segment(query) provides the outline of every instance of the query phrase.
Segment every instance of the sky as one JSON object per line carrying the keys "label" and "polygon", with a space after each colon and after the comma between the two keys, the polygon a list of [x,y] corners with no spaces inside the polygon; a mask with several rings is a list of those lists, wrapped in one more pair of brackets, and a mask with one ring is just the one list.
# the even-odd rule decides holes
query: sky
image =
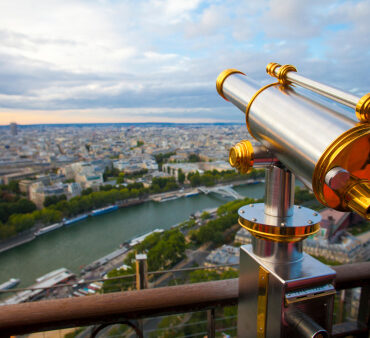
{"label": "sky", "polygon": [[244,122],[241,112],[216,94],[215,84],[218,73],[227,68],[237,68],[263,85],[272,81],[264,71],[269,62],[295,65],[300,74],[361,96],[370,91],[370,1],[294,0],[222,0],[130,0],[0,0],[0,124],[76,123],[147,122]]}

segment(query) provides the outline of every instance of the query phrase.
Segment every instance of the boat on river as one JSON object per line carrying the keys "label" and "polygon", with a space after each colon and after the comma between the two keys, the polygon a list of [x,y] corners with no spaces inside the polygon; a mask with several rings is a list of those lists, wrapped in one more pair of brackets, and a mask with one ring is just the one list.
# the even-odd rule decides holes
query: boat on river
{"label": "boat on river", "polygon": [[199,192],[195,191],[191,192],[190,192],[186,194],[185,193],[185,197],[190,197],[194,196],[199,195]]}
{"label": "boat on river", "polygon": [[131,241],[129,245],[131,247],[133,247],[138,244],[144,241],[145,239],[145,238],[154,233],[161,233],[165,230],[161,229],[156,229],[152,231],[141,236],[137,237],[132,240]]}
{"label": "boat on river", "polygon": [[63,223],[56,223],[54,224],[40,229],[34,233],[35,236],[39,236],[41,235],[57,229],[63,226]]}
{"label": "boat on river", "polygon": [[36,277],[36,282],[39,283],[49,279],[57,275],[64,273],[69,272],[69,270],[65,268],[61,268],[52,271],[44,275],[37,278]]}
{"label": "boat on river", "polygon": [[7,290],[12,288],[19,284],[20,280],[21,279],[15,278],[11,278],[11,279],[4,283],[0,284],[0,290]]}
{"label": "boat on river", "polygon": [[159,202],[166,202],[172,200],[174,200],[180,198],[180,196],[175,195],[173,196],[172,196],[161,198]]}
{"label": "boat on river", "polygon": [[120,248],[99,259],[84,267],[81,271],[81,273],[86,273],[84,272],[90,271],[96,269],[105,264],[122,255],[125,253],[129,250],[129,248],[125,246],[125,247]]}
{"label": "boat on river", "polygon": [[88,214],[84,214],[82,215],[81,215],[77,217],[69,219],[67,219],[64,221],[64,225],[67,226],[71,224],[82,220],[87,218],[88,216]]}
{"label": "boat on river", "polygon": [[107,207],[94,210],[91,212],[91,216],[96,216],[100,215],[114,211],[118,209],[118,206],[114,205],[112,205]]}
{"label": "boat on river", "polygon": [[13,296],[4,300],[3,302],[0,302],[0,306],[5,305],[17,304],[42,298],[46,293],[47,289],[60,283],[63,283],[75,277],[75,276],[72,272],[65,268],[61,268],[48,273],[36,279],[36,283],[30,286],[30,289],[18,292]]}

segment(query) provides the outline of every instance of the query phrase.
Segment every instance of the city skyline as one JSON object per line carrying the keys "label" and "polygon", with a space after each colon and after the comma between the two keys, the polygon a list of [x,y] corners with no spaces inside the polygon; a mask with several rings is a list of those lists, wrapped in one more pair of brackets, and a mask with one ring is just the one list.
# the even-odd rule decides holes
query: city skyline
{"label": "city skyline", "polygon": [[264,85],[272,80],[264,73],[267,62],[293,63],[302,75],[332,85],[360,96],[369,91],[369,71],[367,65],[370,49],[369,25],[370,5],[368,1],[290,1],[280,2],[275,0],[243,2],[233,1],[134,1],[40,1],[32,4],[24,0],[8,1],[0,3],[0,107],[1,125],[15,122],[20,124],[59,123],[180,122],[242,122],[241,114],[219,97],[215,89],[216,76],[225,68],[238,68]]}

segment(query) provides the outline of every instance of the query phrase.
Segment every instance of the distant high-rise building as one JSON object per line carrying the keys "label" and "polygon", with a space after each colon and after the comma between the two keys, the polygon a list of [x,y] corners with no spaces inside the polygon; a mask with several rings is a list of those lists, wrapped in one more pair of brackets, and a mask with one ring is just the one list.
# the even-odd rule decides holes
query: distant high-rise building
{"label": "distant high-rise building", "polygon": [[10,129],[11,133],[13,136],[17,135],[17,124],[15,122],[11,122],[13,123],[10,123]]}

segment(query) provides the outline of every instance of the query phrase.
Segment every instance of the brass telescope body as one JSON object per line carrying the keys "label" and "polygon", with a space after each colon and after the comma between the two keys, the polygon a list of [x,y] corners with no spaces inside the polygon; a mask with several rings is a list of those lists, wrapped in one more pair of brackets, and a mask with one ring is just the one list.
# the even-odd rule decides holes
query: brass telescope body
{"label": "brass telescope body", "polygon": [[[219,76],[216,83],[217,89],[221,96],[235,105],[246,115],[246,123],[251,135],[270,151],[309,188],[314,191],[316,197],[322,204],[340,211],[353,211],[365,218],[369,219],[370,200],[370,165],[369,161],[370,147],[370,130],[368,122],[358,122],[306,97],[294,90],[287,78],[297,76],[294,66],[282,66],[275,64],[267,68],[269,72],[277,77],[279,81],[261,88],[257,83],[239,71],[232,69],[222,72]],[[245,163],[253,163],[253,151],[250,150],[250,146],[239,144],[230,151],[231,164],[243,172],[247,171],[248,167]],[[336,166],[348,171],[351,177],[342,189],[334,190],[325,183],[325,176]],[[369,116],[369,106],[366,94],[359,102],[355,110],[362,110],[362,116]],[[241,149],[250,154],[248,158],[240,156]],[[349,96],[348,100],[355,100],[354,96]],[[278,77],[278,70],[279,66],[282,71]]]}
{"label": "brass telescope body", "polygon": [[[242,140],[229,150],[229,163],[244,174],[252,167],[266,166],[265,203],[249,204],[238,209],[239,224],[252,234],[251,244],[240,246],[239,302],[238,307],[238,337],[249,338],[328,337],[332,329],[335,271],[302,251],[302,240],[317,233],[320,228],[321,215],[313,210],[294,204],[294,184],[296,176],[314,192],[317,199],[326,206],[343,211],[352,210],[369,220],[370,198],[370,130],[369,126],[370,106],[370,93],[360,98],[308,79],[298,74],[295,66],[272,63],[267,66],[267,73],[278,81],[262,87],[235,68],[226,70],[217,77],[216,87],[219,94],[239,108],[245,114],[247,130],[262,146],[252,146],[251,142]],[[358,120],[349,118],[329,107],[302,94],[293,88],[292,83],[303,87],[354,109]]]}

